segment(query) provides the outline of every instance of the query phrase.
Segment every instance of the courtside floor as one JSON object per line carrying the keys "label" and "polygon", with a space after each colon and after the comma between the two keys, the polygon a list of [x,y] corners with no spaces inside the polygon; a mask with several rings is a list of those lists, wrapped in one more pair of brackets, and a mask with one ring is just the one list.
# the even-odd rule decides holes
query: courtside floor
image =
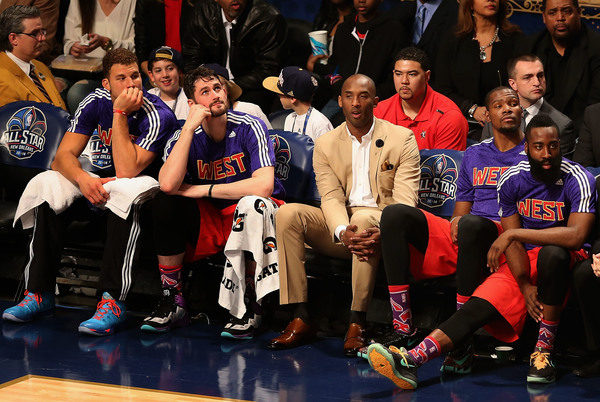
{"label": "courtside floor", "polygon": [[[397,389],[393,383],[374,372],[365,360],[343,357],[341,338],[324,338],[312,344],[288,351],[270,351],[265,346],[276,333],[266,333],[252,341],[235,341],[220,338],[220,326],[197,323],[165,334],[145,334],[138,329],[143,316],[131,315],[123,328],[113,336],[96,338],[77,334],[77,325],[94,313],[89,309],[59,307],[54,317],[23,325],[0,322],[0,401],[134,400],[138,401],[236,400],[301,402],[306,401],[482,401],[488,402],[600,400],[600,379],[579,379],[572,374],[569,368],[560,365],[560,377],[557,383],[546,387],[528,388],[525,379],[528,368],[527,364],[498,362],[488,358],[478,358],[473,374],[460,377],[439,377],[440,357],[419,370],[419,390],[409,392]],[[0,300],[0,311],[13,304]]]}

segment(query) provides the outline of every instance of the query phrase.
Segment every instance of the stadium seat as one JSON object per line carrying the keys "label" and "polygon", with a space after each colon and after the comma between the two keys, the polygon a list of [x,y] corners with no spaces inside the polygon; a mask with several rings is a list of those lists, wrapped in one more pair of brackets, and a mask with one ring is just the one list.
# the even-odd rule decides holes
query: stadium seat
{"label": "stadium seat", "polygon": [[69,114],[62,109],[47,103],[41,103],[29,101],[18,101],[6,105],[0,108],[0,127],[1,131],[0,140],[0,185],[4,194],[0,203],[0,230],[3,234],[12,229],[12,222],[18,201],[25,187],[31,178],[43,171],[49,169],[61,140],[69,125]]}
{"label": "stadium seat", "polygon": [[433,149],[420,151],[421,161],[421,176],[419,184],[418,197],[418,207],[433,214],[441,217],[450,218],[453,212],[456,199],[456,191],[458,174],[464,152],[460,151],[441,149]]}

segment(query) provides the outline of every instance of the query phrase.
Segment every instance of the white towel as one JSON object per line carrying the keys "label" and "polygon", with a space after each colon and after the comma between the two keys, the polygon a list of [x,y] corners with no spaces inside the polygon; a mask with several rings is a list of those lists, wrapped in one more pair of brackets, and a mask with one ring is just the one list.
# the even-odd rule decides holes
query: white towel
{"label": "white towel", "polygon": [[[25,230],[34,226],[34,209],[46,201],[52,210],[58,214],[63,212],[78,198],[82,197],[80,189],[57,171],[45,171],[35,176],[27,185],[20,199],[14,219],[13,227],[20,219]],[[157,191],[159,182],[148,176],[141,176],[132,179],[122,178],[108,182],[104,186],[109,194],[109,200],[103,208],[108,208],[119,217],[126,219],[133,203],[147,193]],[[97,175],[87,172],[93,177],[98,177]]]}
{"label": "white towel", "polygon": [[279,289],[279,272],[277,250],[275,235],[275,216],[278,209],[277,205],[269,199],[255,196],[248,196],[241,199],[236,208],[234,215],[234,223],[224,251],[227,261],[224,272],[219,295],[219,304],[230,311],[232,315],[241,319],[246,311],[244,296],[246,288],[244,251],[251,252],[256,262],[255,280],[256,298],[258,302],[268,294]]}
{"label": "white towel", "polygon": [[150,176],[139,176],[134,178],[121,178],[105,183],[104,187],[110,196],[105,206],[122,219],[127,219],[132,206],[136,200],[141,198],[147,195],[155,193],[159,188],[159,182]]}

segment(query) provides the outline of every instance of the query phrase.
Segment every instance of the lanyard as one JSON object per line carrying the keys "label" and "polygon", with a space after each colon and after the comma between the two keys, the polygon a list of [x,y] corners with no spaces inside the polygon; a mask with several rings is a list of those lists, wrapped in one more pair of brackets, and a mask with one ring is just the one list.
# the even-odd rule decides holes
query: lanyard
{"label": "lanyard", "polygon": [[[304,122],[302,133],[304,135],[306,134],[306,130],[308,121],[309,119],[313,108],[311,107],[310,107],[307,112],[306,115]],[[294,124],[292,128],[292,131],[295,131],[295,120],[297,119],[294,119]]]}

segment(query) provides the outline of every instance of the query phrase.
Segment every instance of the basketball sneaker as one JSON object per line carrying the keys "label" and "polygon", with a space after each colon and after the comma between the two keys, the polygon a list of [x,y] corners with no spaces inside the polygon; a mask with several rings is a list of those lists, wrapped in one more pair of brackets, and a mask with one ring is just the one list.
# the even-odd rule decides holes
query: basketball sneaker
{"label": "basketball sneaker", "polygon": [[126,317],[125,307],[125,303],[121,301],[116,301],[108,292],[104,292],[101,300],[97,305],[97,310],[92,318],[81,323],[78,328],[79,332],[97,336],[103,336],[112,334],[116,326],[124,321]]}
{"label": "basketball sneaker", "polygon": [[16,322],[28,322],[37,316],[49,316],[53,315],[55,306],[54,294],[51,292],[33,292],[26,290],[22,301],[15,306],[9,308],[4,311],[2,317],[5,320]]}
{"label": "basketball sneaker", "polygon": [[412,390],[417,388],[417,366],[412,357],[403,346],[399,349],[394,347],[387,348],[379,344],[373,344],[369,346],[367,354],[369,363],[374,370],[391,380],[400,388],[407,390]]}
{"label": "basketball sneaker", "polygon": [[530,368],[527,377],[527,383],[551,383],[555,381],[556,377],[556,370],[553,353],[549,350],[540,347],[536,347],[530,357]]}
{"label": "basketball sneaker", "polygon": [[262,316],[248,309],[241,319],[232,316],[228,323],[225,326],[221,334],[222,337],[237,339],[252,339],[256,334],[260,326],[262,320]]}
{"label": "basketball sneaker", "polygon": [[403,347],[409,350],[418,345],[424,338],[423,334],[417,329],[411,335],[397,332],[393,330],[379,338],[369,340],[369,345],[366,346],[359,349],[357,356],[367,359],[367,353],[368,347],[372,344],[379,344],[387,348],[393,347],[399,348]]}
{"label": "basketball sneaker", "polygon": [[444,373],[461,374],[471,374],[474,357],[472,342],[467,342],[462,346],[451,351],[447,355],[440,369],[440,371]]}
{"label": "basketball sneaker", "polygon": [[141,327],[141,330],[152,332],[165,332],[174,327],[179,327],[188,325],[190,321],[186,306],[185,300],[180,292],[174,288],[165,288],[161,299],[158,305],[151,315],[145,318]]}

